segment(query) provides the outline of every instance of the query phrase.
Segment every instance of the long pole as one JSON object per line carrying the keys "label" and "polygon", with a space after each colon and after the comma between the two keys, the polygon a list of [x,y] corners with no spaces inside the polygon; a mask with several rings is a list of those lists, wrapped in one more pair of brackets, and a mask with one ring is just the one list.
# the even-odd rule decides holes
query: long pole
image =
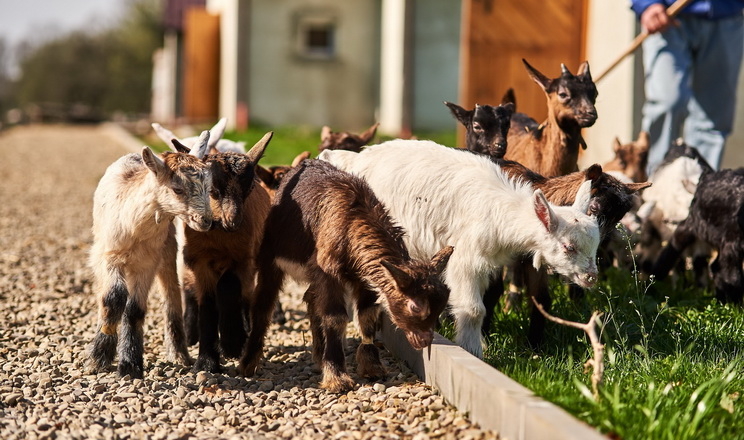
{"label": "long pole", "polygon": [[[598,82],[625,59],[626,57],[634,52],[650,34],[644,29],[641,33],[637,35],[625,51],[622,52],[607,68],[594,78],[594,83]],[[667,8],[667,15],[670,17],[674,17],[685,7],[694,0],[678,0]]]}

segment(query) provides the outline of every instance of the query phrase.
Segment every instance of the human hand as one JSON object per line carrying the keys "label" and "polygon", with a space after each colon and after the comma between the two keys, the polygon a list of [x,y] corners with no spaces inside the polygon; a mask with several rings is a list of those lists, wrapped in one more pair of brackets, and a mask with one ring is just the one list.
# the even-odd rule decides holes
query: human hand
{"label": "human hand", "polygon": [[654,3],[647,8],[642,14],[640,18],[640,22],[643,28],[650,34],[661,32],[665,30],[672,25],[677,26],[677,21],[667,15],[665,4],[659,3]]}

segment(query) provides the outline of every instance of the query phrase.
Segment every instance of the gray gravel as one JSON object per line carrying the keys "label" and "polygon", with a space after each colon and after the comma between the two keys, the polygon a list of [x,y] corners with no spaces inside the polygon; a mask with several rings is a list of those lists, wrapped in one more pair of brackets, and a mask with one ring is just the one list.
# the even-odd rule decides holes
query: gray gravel
{"label": "gray gravel", "polygon": [[[386,380],[377,383],[361,381],[355,390],[339,396],[319,389],[320,373],[311,360],[309,326],[297,286],[288,285],[281,298],[288,319],[286,326],[273,325],[269,332],[266,357],[256,378],[237,377],[235,359],[225,362],[225,374],[191,373],[188,368],[165,361],[160,295],[151,295],[145,326],[145,379],[118,378],[115,371],[89,375],[83,368],[86,346],[92,338],[97,314],[86,257],[91,241],[90,227],[92,194],[107,165],[128,151],[100,127],[33,126],[16,128],[0,133],[0,439],[79,439],[284,438],[419,439],[436,438],[467,439],[496,438],[496,434],[478,428],[383,349],[382,356],[389,373]],[[355,366],[353,355],[359,337],[350,326],[346,361],[353,378]]]}

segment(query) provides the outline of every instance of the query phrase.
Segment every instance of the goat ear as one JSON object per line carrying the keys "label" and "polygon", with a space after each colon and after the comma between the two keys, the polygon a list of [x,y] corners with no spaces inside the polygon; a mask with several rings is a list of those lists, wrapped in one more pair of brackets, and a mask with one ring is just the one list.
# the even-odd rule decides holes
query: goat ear
{"label": "goat ear", "polygon": [[580,185],[573,206],[574,209],[584,214],[588,212],[589,206],[591,199],[591,185],[592,183],[589,179]]}
{"label": "goat ear", "polygon": [[226,129],[227,118],[222,117],[210,130],[210,137],[209,146],[210,150],[215,149],[218,142],[223,136]]}
{"label": "goat ear", "polygon": [[432,257],[431,263],[437,273],[440,274],[444,271],[451,256],[454,250],[454,246],[446,246],[443,248]]}
{"label": "goat ear", "polygon": [[533,194],[533,200],[535,212],[538,218],[549,233],[553,233],[557,226],[557,220],[554,213],[549,204],[542,191],[538,189]]}
{"label": "goat ear", "polygon": [[265,150],[273,136],[273,130],[265,134],[246,154],[248,158],[251,163],[256,164],[260,160],[263,155]]}
{"label": "goat ear", "polygon": [[652,186],[652,182],[642,182],[640,183],[632,183],[626,184],[626,186],[630,194],[637,192],[646,188]]}
{"label": "goat ear", "polygon": [[188,154],[190,153],[190,149],[177,139],[175,139],[175,138],[171,140],[172,145],[171,149],[177,152],[182,153]]}
{"label": "goat ear", "polygon": [[514,105],[514,106],[516,110],[516,100],[515,93],[513,88],[509,88],[503,95],[501,100],[501,104],[504,105],[510,103]]}
{"label": "goat ear", "polygon": [[180,141],[171,131],[165,128],[158,123],[152,123],[151,125],[155,131],[157,135],[170,149],[174,151],[179,151],[173,147],[173,141],[176,140]]}
{"label": "goat ear", "polygon": [[269,170],[259,165],[255,167],[256,176],[268,187],[272,187],[274,180],[274,174]]}
{"label": "goat ear", "polygon": [[149,148],[149,147],[145,146],[142,148],[141,155],[144,163],[156,176],[160,175],[168,169],[165,164],[163,160],[159,157]]}
{"label": "goat ear", "polygon": [[376,133],[376,131],[379,125],[379,122],[374,124],[361,134],[359,136],[366,146],[366,144],[367,144],[372,140]]}
{"label": "goat ear", "polygon": [[593,182],[599,179],[603,173],[603,170],[600,164],[594,164],[585,170],[586,180],[592,181]]}
{"label": "goat ear", "polygon": [[321,130],[321,141],[325,140],[326,139],[330,136],[332,132],[329,126],[323,126]]}
{"label": "goat ear", "polygon": [[613,152],[616,154],[621,150],[622,146],[622,145],[618,137],[615,137],[613,141]]}
{"label": "goat ear", "polygon": [[409,274],[404,271],[396,266],[390,263],[385,260],[380,260],[381,265],[386,269],[395,282],[399,289],[404,289],[408,287],[413,281]]}
{"label": "goat ear", "polygon": [[527,70],[530,77],[545,91],[546,91],[550,84],[552,80],[544,75],[536,69],[529,64],[524,58],[522,60]]}
{"label": "goat ear", "polygon": [[291,164],[291,167],[295,167],[299,165],[302,161],[309,158],[310,156],[310,152],[308,151],[304,151],[296,156],[293,160]]}
{"label": "goat ear", "polygon": [[588,79],[590,80],[592,79],[589,67],[589,64],[587,60],[580,65],[577,75],[578,76],[583,76]]}
{"label": "goat ear", "polygon": [[472,117],[473,111],[469,111],[458,105],[450,102],[444,101],[444,104],[448,107],[455,118],[462,124],[466,127],[468,126]]}
{"label": "goat ear", "polygon": [[508,112],[509,116],[513,115],[513,114],[515,110],[515,105],[512,103],[508,103],[504,104],[499,105]]}
{"label": "goat ear", "polygon": [[199,137],[192,147],[188,154],[198,157],[197,158],[201,159],[208,153],[209,147],[208,142],[209,144],[210,133],[207,129],[201,133]]}
{"label": "goat ear", "polygon": [[639,150],[639,152],[644,152],[648,151],[650,144],[650,142],[649,133],[645,131],[640,131],[638,137],[636,141],[636,146]]}

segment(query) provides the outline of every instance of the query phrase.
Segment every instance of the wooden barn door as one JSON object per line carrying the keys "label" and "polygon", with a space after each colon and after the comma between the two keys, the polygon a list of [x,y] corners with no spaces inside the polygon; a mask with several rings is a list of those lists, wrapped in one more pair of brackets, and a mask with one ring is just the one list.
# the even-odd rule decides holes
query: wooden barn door
{"label": "wooden barn door", "polygon": [[186,12],[184,20],[184,55],[183,78],[183,116],[190,122],[203,122],[212,123],[218,119],[219,89],[219,64],[220,60],[219,17],[208,13],[204,8],[189,8]]}
{"label": "wooden barn door", "polygon": [[584,57],[587,9],[588,0],[463,0],[461,55],[460,105],[472,109],[475,103],[495,105],[500,103],[504,92],[510,87],[515,89],[518,111],[529,115],[541,122],[547,117],[546,100],[542,89],[530,79],[521,60],[526,59],[530,64],[549,77],[560,76],[560,64],[563,63],[575,74]]}

